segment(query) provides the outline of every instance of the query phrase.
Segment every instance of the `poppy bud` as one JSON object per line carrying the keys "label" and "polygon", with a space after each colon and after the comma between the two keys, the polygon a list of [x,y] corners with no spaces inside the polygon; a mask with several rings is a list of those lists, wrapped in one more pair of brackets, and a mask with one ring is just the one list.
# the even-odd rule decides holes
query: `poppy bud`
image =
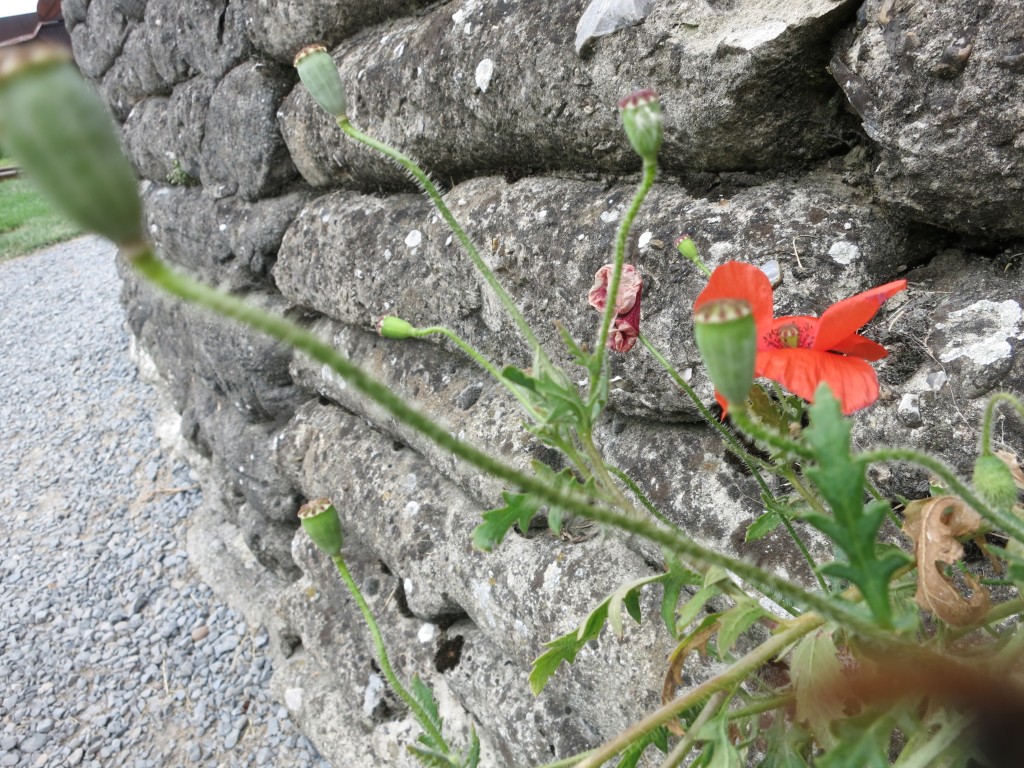
{"label": "poppy bud", "polygon": [[300,79],[320,106],[336,118],[346,117],[347,105],[346,94],[336,65],[323,44],[311,44],[299,51],[294,60],[294,65],[298,72]]}
{"label": "poppy bud", "polygon": [[416,328],[406,321],[395,316],[384,316],[377,322],[377,330],[378,334],[386,338],[399,339],[403,339],[417,336]]}
{"label": "poppy bud", "polygon": [[623,98],[618,104],[624,127],[631,144],[634,149],[646,163],[655,163],[662,141],[662,129],[663,119],[659,97],[653,89],[645,89],[633,93]]}
{"label": "poppy bud", "polygon": [[333,557],[339,554],[342,548],[343,538],[339,517],[335,508],[331,501],[325,498],[320,498],[308,502],[299,509],[298,514],[302,527],[311,540],[327,555]]}
{"label": "poppy bud", "polygon": [[717,299],[704,304],[694,312],[695,339],[715,388],[733,408],[744,408],[754,377],[754,370],[757,347],[756,329],[751,307],[748,302],[736,299]]}
{"label": "poppy bud", "polygon": [[69,218],[85,229],[95,232],[122,246],[137,245],[144,241],[142,209],[134,171],[122,151],[111,117],[92,88],[84,81],[71,62],[70,53],[58,45],[39,43],[4,50],[0,57],[0,140],[12,153],[38,187]]}
{"label": "poppy bud", "polygon": [[985,501],[1000,510],[1006,511],[1010,509],[1017,500],[1017,488],[1011,471],[1004,461],[994,454],[987,454],[979,457],[975,463],[972,481],[975,488]]}

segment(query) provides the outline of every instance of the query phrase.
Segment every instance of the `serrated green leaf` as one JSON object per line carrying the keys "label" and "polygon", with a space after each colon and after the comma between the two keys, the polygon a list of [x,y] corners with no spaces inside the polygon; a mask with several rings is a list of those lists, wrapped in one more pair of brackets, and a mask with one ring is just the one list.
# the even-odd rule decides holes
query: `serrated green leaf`
{"label": "serrated green leaf", "polygon": [[631,592],[637,591],[646,584],[660,581],[666,578],[667,574],[660,574],[655,576],[643,578],[619,588],[590,613],[577,629],[545,643],[546,651],[534,661],[529,677],[530,688],[534,695],[538,695],[551,677],[562,663],[573,663],[578,653],[590,641],[598,637],[609,618],[610,611],[613,604],[619,634],[621,634],[622,621],[621,614],[623,604]]}
{"label": "serrated green leaf", "polygon": [[706,765],[710,768],[740,768],[746,763],[729,736],[725,708],[712,720],[705,724],[699,733],[699,740],[704,741],[704,746],[700,756],[708,755]]}
{"label": "serrated green leaf", "polygon": [[445,753],[432,749],[420,747],[413,745],[407,745],[406,749],[418,759],[421,763],[429,768],[460,768]]}
{"label": "serrated green leaf", "polygon": [[796,721],[808,723],[819,744],[830,746],[834,740],[830,730],[830,723],[844,716],[842,701],[834,693],[842,686],[842,666],[837,656],[838,651],[829,631],[820,630],[804,637],[795,647],[790,666],[796,701]]}
{"label": "serrated green leaf", "polygon": [[691,624],[696,618],[699,612],[709,600],[721,594],[723,590],[716,584],[712,584],[697,591],[684,605],[678,612],[676,619],[676,623],[677,633]]}
{"label": "serrated green leaf", "polygon": [[502,496],[507,506],[487,511],[483,515],[484,522],[475,528],[472,534],[473,547],[483,551],[490,551],[502,541],[512,527],[518,524],[522,531],[526,531],[532,518],[542,504],[529,494],[517,494],[505,491]]}
{"label": "serrated green leaf", "polygon": [[[409,686],[410,692],[438,732],[442,731],[442,719],[439,714],[439,710],[430,687],[425,684],[418,675],[414,675]],[[432,739],[427,731],[425,724],[421,723],[424,731],[420,738],[428,747],[444,751],[447,745],[437,743]]]}
{"label": "serrated green leaf", "polygon": [[779,513],[773,510],[768,510],[755,519],[748,527],[745,536],[745,541],[750,542],[757,541],[763,538],[782,524],[782,518]]}
{"label": "serrated green leaf", "polygon": [[666,626],[673,638],[678,636],[676,620],[676,609],[684,586],[695,586],[701,582],[700,575],[684,567],[676,558],[668,557],[667,564],[669,569],[663,581],[663,597],[661,605],[661,615]]}
{"label": "serrated green leaf", "polygon": [[720,616],[720,627],[718,633],[717,645],[720,657],[724,657],[731,649],[739,637],[756,622],[761,618],[768,615],[756,602],[744,600]]}
{"label": "serrated green leaf", "polygon": [[608,622],[611,626],[617,638],[621,638],[623,634],[622,608],[624,607],[637,623],[641,623],[639,596],[640,589],[647,584],[661,581],[665,578],[665,574],[658,575],[644,578],[625,585],[616,590],[608,599]]}
{"label": "serrated green leaf", "polygon": [[822,383],[815,395],[815,401],[810,408],[811,425],[805,431],[806,442],[813,449],[816,462],[804,470],[828,503],[832,513],[831,517],[819,514],[806,515],[803,519],[827,535],[846,557],[847,562],[841,565],[830,564],[828,573],[837,574],[838,567],[847,579],[857,586],[876,620],[884,626],[892,626],[892,613],[888,594],[889,582],[894,572],[910,560],[909,555],[902,557],[891,551],[881,558],[877,556],[876,543],[878,532],[887,514],[888,504],[879,500],[864,504],[866,464],[862,460],[854,457],[850,450],[851,423],[842,417],[840,406],[826,385]]}
{"label": "serrated green leaf", "polygon": [[591,363],[592,355],[583,349],[572,337],[569,332],[561,322],[555,320],[555,326],[563,342],[573,359],[573,362],[589,370]]}

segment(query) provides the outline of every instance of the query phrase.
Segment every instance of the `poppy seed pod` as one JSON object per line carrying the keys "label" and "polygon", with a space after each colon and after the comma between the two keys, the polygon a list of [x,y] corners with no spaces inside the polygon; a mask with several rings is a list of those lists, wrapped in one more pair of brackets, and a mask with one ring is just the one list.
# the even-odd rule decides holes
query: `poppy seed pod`
{"label": "poppy seed pod", "polygon": [[339,517],[335,507],[329,499],[320,498],[308,502],[299,509],[298,514],[302,527],[311,540],[328,556],[333,557],[339,554],[342,548],[343,538]]}
{"label": "poppy seed pod", "polygon": [[395,316],[384,316],[377,322],[377,333],[383,337],[394,339],[404,339],[416,336],[416,328],[406,321]]}
{"label": "poppy seed pod", "polygon": [[974,487],[985,501],[1000,510],[1009,511],[1017,499],[1017,488],[1011,471],[1004,461],[994,454],[987,454],[979,457],[975,463],[972,480]]}
{"label": "poppy seed pod", "polygon": [[655,163],[662,142],[662,132],[663,119],[660,101],[656,92],[651,89],[643,89],[621,99],[618,104],[625,131],[633,148],[646,163]]}
{"label": "poppy seed pod", "polygon": [[294,65],[302,82],[319,105],[336,118],[346,117],[347,105],[346,94],[336,65],[323,44],[312,44],[299,51],[294,60]]}
{"label": "poppy seed pod", "polygon": [[0,141],[8,148],[37,186],[69,218],[85,229],[100,234],[122,247],[136,246],[144,241],[142,208],[134,172],[121,148],[112,119],[94,91],[83,79],[71,62],[70,53],[61,47],[50,44],[38,43],[4,50],[0,55]]}
{"label": "poppy seed pod", "polygon": [[731,408],[743,409],[753,383],[757,344],[756,327],[750,304],[743,300],[731,299],[717,299],[700,306],[694,314],[695,340],[716,390],[723,397]]}

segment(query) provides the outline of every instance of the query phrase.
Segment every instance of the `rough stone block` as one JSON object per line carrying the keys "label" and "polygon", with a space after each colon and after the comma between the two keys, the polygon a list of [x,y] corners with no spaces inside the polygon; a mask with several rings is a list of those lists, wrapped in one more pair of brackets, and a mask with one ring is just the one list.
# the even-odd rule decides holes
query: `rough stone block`
{"label": "rough stone block", "polygon": [[[827,132],[839,130],[837,90],[826,74],[831,37],[856,4],[848,1],[816,0],[801,3],[741,1],[724,6],[708,3],[657,3],[644,23],[595,42],[593,55],[580,60],[572,44],[582,4],[571,0],[543,3],[494,4],[463,0],[437,7],[426,17],[395,22],[385,30],[373,29],[345,41],[335,53],[349,96],[351,120],[369,133],[402,148],[439,173],[455,177],[507,170],[516,174],[544,169],[631,170],[640,165],[621,130],[616,103],[633,88],[650,87],[661,93],[665,112],[665,141],[660,160],[667,170],[778,169],[822,158],[833,146]],[[282,107],[282,127],[295,163],[310,184],[398,185],[403,175],[340,134],[333,122],[299,86]]]}
{"label": "rough stone block", "polygon": [[863,121],[864,130],[877,145],[878,162],[874,177],[881,203],[911,218],[972,235],[998,239],[1024,236],[1024,52],[1019,33],[1024,24],[1024,6],[1007,0],[980,3],[970,0],[943,3],[936,7],[869,0],[864,5],[864,24],[833,61],[832,72]]}
{"label": "rough stone block", "polygon": [[91,78],[100,78],[107,72],[121,53],[129,28],[129,21],[122,12],[121,0],[93,0],[84,8],[71,7],[68,17],[74,20],[70,27],[72,46],[76,62],[84,75]]}

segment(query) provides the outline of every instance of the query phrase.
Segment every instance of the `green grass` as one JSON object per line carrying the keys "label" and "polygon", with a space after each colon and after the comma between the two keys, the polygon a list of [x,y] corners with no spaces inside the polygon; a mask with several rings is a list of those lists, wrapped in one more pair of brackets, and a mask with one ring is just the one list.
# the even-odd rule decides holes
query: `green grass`
{"label": "green grass", "polygon": [[[29,182],[23,178],[0,181],[0,261],[24,255],[40,248],[67,240],[81,233],[80,229],[54,210]],[[9,160],[0,158],[0,168],[15,164]]]}

